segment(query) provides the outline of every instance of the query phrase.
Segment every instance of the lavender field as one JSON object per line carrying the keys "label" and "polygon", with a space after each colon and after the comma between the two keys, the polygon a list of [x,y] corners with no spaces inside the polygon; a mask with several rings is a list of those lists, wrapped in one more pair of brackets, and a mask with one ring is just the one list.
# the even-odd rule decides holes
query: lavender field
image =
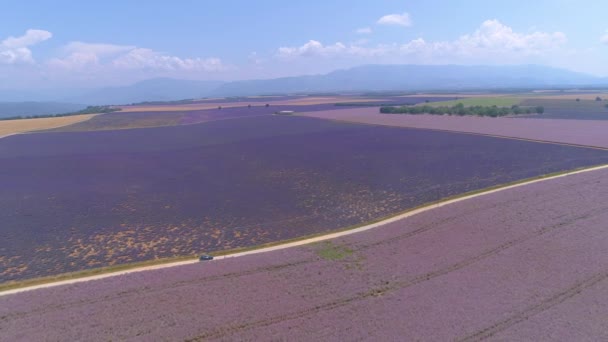
{"label": "lavender field", "polygon": [[379,113],[378,108],[353,108],[349,109],[320,111],[301,114],[306,116],[347,122],[411,128],[473,133],[570,144],[608,148],[608,120],[570,120],[550,118],[539,120],[532,118],[516,118],[502,117],[498,118],[486,117],[476,117],[468,116],[464,117],[443,115],[391,115]]}
{"label": "lavender field", "polygon": [[283,240],[360,224],[449,196],[517,180],[569,169],[607,163],[608,155],[606,151],[441,132],[349,124],[302,117],[284,117],[269,115],[209,122],[205,124],[133,130],[28,134],[0,140],[0,216],[3,237],[0,241],[0,281],[6,282],[93,268],[175,256],[192,255]]}
{"label": "lavender field", "polygon": [[527,99],[520,104],[523,106],[543,106],[546,112],[540,115],[521,116],[539,119],[555,119],[578,120],[608,120],[608,107],[605,106],[608,104],[607,100],[598,101],[591,99],[585,99],[577,101],[574,99]]}
{"label": "lavender field", "polygon": [[[323,110],[330,110],[339,108],[331,104],[303,105],[271,105],[267,107],[263,104],[255,103],[249,107],[247,105],[236,107],[224,107],[211,109],[195,110],[135,112],[115,112],[97,116],[84,122],[49,130],[51,132],[69,132],[125,129],[159,127],[192,124],[232,118],[266,115],[271,115],[277,111],[290,110],[300,112],[311,112]],[[218,107],[222,105],[218,103]]]}
{"label": "lavender field", "polygon": [[4,340],[87,340],[100,341],[138,339],[205,341],[210,340],[425,340],[431,341],[528,340],[594,341],[608,339],[605,319],[608,314],[608,274],[605,247],[608,242],[608,206],[604,200],[608,194],[608,171],[604,169],[541,182],[474,198],[435,209],[368,231],[321,243],[261,254],[138,273],[0,297],[0,330]]}

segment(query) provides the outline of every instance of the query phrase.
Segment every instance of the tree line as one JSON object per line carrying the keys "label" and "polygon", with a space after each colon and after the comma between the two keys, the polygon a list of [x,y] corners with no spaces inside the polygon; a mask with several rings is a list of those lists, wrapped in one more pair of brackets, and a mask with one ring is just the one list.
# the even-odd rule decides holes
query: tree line
{"label": "tree line", "polygon": [[535,113],[540,114],[544,113],[544,106],[526,107],[521,107],[517,105],[514,105],[510,107],[484,106],[470,106],[466,107],[461,103],[451,106],[431,106],[427,105],[419,106],[385,106],[380,108],[380,113],[393,114],[414,114],[453,115],[466,116],[464,115],[497,117],[509,115],[531,114]]}

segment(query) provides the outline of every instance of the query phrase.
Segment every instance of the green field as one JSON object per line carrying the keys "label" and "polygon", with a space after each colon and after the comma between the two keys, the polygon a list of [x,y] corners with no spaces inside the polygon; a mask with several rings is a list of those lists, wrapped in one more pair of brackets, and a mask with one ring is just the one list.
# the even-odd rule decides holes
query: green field
{"label": "green field", "polygon": [[470,98],[465,98],[457,100],[445,101],[433,102],[420,104],[420,105],[443,106],[453,106],[461,103],[465,106],[489,106],[506,107],[510,107],[514,105],[518,105],[522,102],[523,98],[509,97],[472,97]]}

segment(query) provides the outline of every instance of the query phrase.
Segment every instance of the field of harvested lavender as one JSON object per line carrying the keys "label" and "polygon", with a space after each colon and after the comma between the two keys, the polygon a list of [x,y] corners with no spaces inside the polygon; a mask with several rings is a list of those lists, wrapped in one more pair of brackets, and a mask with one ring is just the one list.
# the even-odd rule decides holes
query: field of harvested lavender
{"label": "field of harvested lavender", "polygon": [[0,330],[5,340],[154,340],[380,340],[477,341],[486,339],[518,341],[523,340],[587,341],[608,339],[605,320],[608,313],[608,274],[605,247],[608,242],[608,207],[604,200],[608,195],[608,169],[604,169],[540,182],[473,198],[432,210],[365,232],[321,243],[255,255],[139,273],[0,297]]}
{"label": "field of harvested lavender", "polygon": [[608,148],[608,124],[608,120],[586,120],[546,118],[541,120],[537,120],[538,115],[534,118],[519,117],[515,118],[509,117],[501,117],[495,118],[489,117],[434,115],[423,114],[419,115],[389,115],[380,113],[377,107],[355,108],[337,110],[317,111],[301,114],[305,116],[345,122],[386,126],[459,132],[552,142],[604,148]]}
{"label": "field of harvested lavender", "polygon": [[608,162],[608,152],[598,150],[449,133],[340,123],[310,118],[264,115],[181,126],[144,129],[30,134],[0,139],[0,188],[0,214],[3,238],[0,244],[0,282],[7,282],[107,266],[251,246],[325,232],[367,222],[446,197],[535,176]]}

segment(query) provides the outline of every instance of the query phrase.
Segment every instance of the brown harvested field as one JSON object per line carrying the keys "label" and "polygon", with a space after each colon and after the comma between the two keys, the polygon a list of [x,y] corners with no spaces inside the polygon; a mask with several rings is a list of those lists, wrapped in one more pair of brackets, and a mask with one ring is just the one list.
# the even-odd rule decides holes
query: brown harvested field
{"label": "brown harvested field", "polygon": [[304,113],[299,113],[299,115],[350,122],[391,126],[461,132],[553,142],[569,144],[608,148],[608,120],[571,120],[549,119],[540,120],[527,118],[499,118],[464,116],[388,114],[380,114],[378,108],[366,107]]}
{"label": "brown harvested field", "polygon": [[[143,112],[166,111],[188,111],[197,110],[214,109],[221,105],[224,108],[247,106],[248,102],[247,101],[237,102],[222,102],[220,98],[217,102],[210,102],[186,104],[164,105],[145,105],[123,106],[120,107],[122,112]],[[329,104],[343,102],[367,102],[382,101],[386,99],[374,98],[362,98],[340,97],[306,97],[304,98],[286,100],[270,100],[267,102],[271,105],[289,105],[298,106],[324,104]],[[257,106],[263,105],[265,103],[257,101],[258,102],[251,102],[252,105]]]}
{"label": "brown harvested field", "polygon": [[11,120],[6,120],[0,121],[0,138],[10,135],[19,133],[50,129],[69,125],[88,120],[98,114],[87,114],[83,115],[79,115],[60,117],[31,119]]}

